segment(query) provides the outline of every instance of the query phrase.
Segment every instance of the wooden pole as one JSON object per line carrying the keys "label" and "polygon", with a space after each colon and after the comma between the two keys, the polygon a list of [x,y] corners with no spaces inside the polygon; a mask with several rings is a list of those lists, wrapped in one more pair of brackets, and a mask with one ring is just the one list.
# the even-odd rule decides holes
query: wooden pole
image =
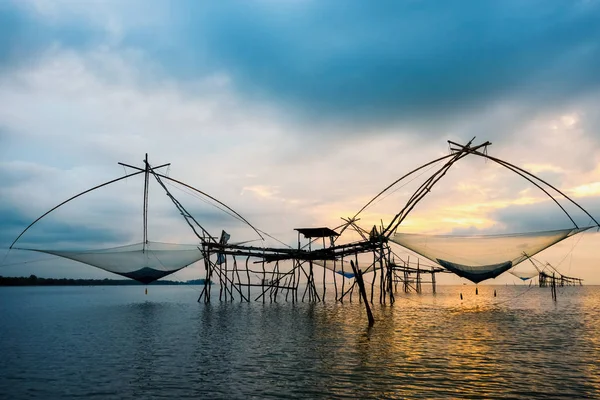
{"label": "wooden pole", "polygon": [[[235,270],[238,282],[238,290],[241,294],[242,290],[242,284],[240,276],[239,271],[237,264],[237,260],[236,260],[235,256],[233,256],[234,264],[234,270]],[[243,300],[243,296],[240,296],[240,302],[244,301]]]}
{"label": "wooden pole", "polygon": [[[390,261],[390,254],[389,249],[386,245],[386,250],[388,250],[387,255],[387,260],[386,258],[387,263],[388,279],[388,288],[390,300],[390,304],[393,305],[395,301],[393,286],[393,271],[392,269],[393,267]],[[383,250],[383,246],[382,244],[382,248]]]}
{"label": "wooden pole", "polygon": [[274,268],[274,274],[272,274],[278,278],[276,280],[272,278],[272,283],[275,282],[276,282],[275,286],[274,297],[274,302],[277,302],[277,298],[279,290],[279,280],[280,282],[279,275],[279,261],[277,261]]}
{"label": "wooden pole", "polygon": [[248,286],[247,285],[248,301],[249,301],[251,295],[250,290],[250,282],[251,284],[250,275],[248,264],[250,257],[251,256],[248,256],[245,263],[246,269],[247,282]]}
{"label": "wooden pole", "polygon": [[[316,288],[314,286],[314,273],[312,260],[308,260],[309,268],[309,300],[311,303],[314,299],[314,292]],[[308,239],[308,249],[310,253],[312,250],[312,240]]]}
{"label": "wooden pole", "polygon": [[344,266],[344,259],[343,254],[341,258],[342,272],[342,280],[341,291],[341,295],[339,298],[340,302],[343,303],[343,299],[345,292],[345,279],[346,281]]}
{"label": "wooden pole", "polygon": [[300,272],[304,272],[302,268],[301,264],[299,260],[295,260],[294,263],[298,265],[293,270],[298,271],[295,285],[295,290],[296,304],[299,300],[299,286],[301,278],[301,276]]}
{"label": "wooden pole", "polygon": [[332,275],[334,284],[335,294],[335,301],[339,300],[338,299],[338,289],[336,275],[336,261],[334,258],[333,263],[333,268]]}
{"label": "wooden pole", "polygon": [[[326,272],[327,268],[326,267],[327,260],[322,260],[324,261],[323,272],[323,292],[322,301],[325,302],[326,292]],[[323,249],[325,249],[326,245],[325,244],[325,237],[322,238]]]}
{"label": "wooden pole", "polygon": [[148,189],[149,183],[149,171],[150,167],[148,161],[148,155],[146,152],[144,161],[145,165],[144,189],[143,198],[143,241],[142,252],[144,252],[148,241],[148,234],[147,230],[148,226],[147,219],[148,221],[148,195],[149,187]]}
{"label": "wooden pole", "polygon": [[[266,276],[265,263],[264,258],[261,263],[262,269],[261,289],[263,292],[264,294],[264,287]],[[263,295],[263,303],[265,303],[265,298]]]}
{"label": "wooden pole", "polygon": [[417,293],[421,294],[421,279],[420,268],[419,259],[417,259],[417,263],[416,288]]}
{"label": "wooden pole", "polygon": [[[370,299],[372,305],[373,303],[374,291],[374,287],[377,275],[376,262],[376,255],[374,250],[373,253],[374,256],[373,261],[373,275],[371,285],[371,290]],[[358,261],[357,264],[358,266]]]}
{"label": "wooden pole", "polygon": [[366,309],[369,323],[369,327],[373,326],[375,321],[372,314],[367,296],[365,289],[362,273],[358,267],[354,265],[354,263],[351,259],[351,265],[353,269],[358,286]]}
{"label": "wooden pole", "polygon": [[128,174],[119,178],[114,179],[93,187],[78,194],[73,196],[57,205],[46,212],[39,217],[26,227],[17,237],[12,243],[9,247],[11,250],[22,235],[36,223],[50,213],[65,204],[83,195],[100,188],[122,180],[144,173],[146,171],[136,168],[140,171],[130,174]]}

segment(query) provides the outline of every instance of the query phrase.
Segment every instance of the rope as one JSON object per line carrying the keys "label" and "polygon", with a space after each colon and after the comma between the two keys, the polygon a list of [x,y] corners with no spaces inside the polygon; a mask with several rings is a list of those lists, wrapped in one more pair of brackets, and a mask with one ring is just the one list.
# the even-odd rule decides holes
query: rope
{"label": "rope", "polygon": [[9,248],[5,254],[3,258],[1,264],[0,262],[0,267],[1,267],[8,266],[3,263],[5,262],[7,257],[8,257],[9,252],[10,254],[11,249]]}
{"label": "rope", "polygon": [[[5,264],[4,262],[8,255],[8,251],[6,255],[4,258],[2,263],[0,263],[0,267],[7,267],[21,265],[46,261],[50,261],[51,260],[56,259],[56,257],[51,257],[35,260],[25,261],[14,263]],[[10,248],[9,251],[10,253]]]}
{"label": "rope", "polygon": [[[585,231],[584,231],[579,234],[579,238],[577,240],[573,245],[571,248],[571,250],[565,254],[565,255],[561,260],[556,266],[558,268],[564,261],[569,255],[571,255],[575,248],[579,243],[583,237],[583,235],[587,232]],[[592,222],[591,219],[590,222],[588,224]]]}
{"label": "rope", "polygon": [[405,183],[399,186],[389,193],[382,197],[378,199],[365,208],[365,210],[382,201],[388,197],[395,193],[402,188],[406,186],[429,171],[435,167],[436,167],[444,160],[441,160],[434,164],[433,164],[429,167],[417,175],[416,175]]}
{"label": "rope", "polygon": [[245,222],[240,218],[226,209],[219,206],[213,202],[208,201],[207,199],[194,192],[189,189],[180,187],[175,185],[168,180],[165,184],[170,186],[201,201],[208,205],[213,207],[225,213],[235,219],[241,222]]}

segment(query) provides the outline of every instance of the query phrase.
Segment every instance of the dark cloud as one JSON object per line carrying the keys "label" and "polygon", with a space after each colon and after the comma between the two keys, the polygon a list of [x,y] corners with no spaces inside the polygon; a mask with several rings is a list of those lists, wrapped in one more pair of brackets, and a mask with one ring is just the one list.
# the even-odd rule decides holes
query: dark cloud
{"label": "dark cloud", "polygon": [[0,72],[35,60],[52,46],[59,45],[63,48],[82,49],[98,44],[105,35],[102,30],[88,24],[83,20],[71,20],[59,23],[50,21],[32,13],[26,6],[20,5],[16,2],[2,1],[0,5]]}
{"label": "dark cloud", "polygon": [[[111,229],[96,225],[91,225],[83,221],[62,221],[48,217],[35,224],[20,238],[14,247],[52,248],[57,246],[73,248],[81,248],[92,247],[97,248],[100,243],[123,243],[129,239],[129,235],[118,226]],[[0,208],[0,248],[8,248],[23,230],[37,218],[23,213],[16,207],[12,207],[8,204],[2,204]]]}
{"label": "dark cloud", "polygon": [[0,205],[0,247],[5,248],[9,247],[11,243],[26,226],[30,224],[32,220],[26,216],[14,209],[10,208],[6,205]]}
{"label": "dark cloud", "polygon": [[[127,26],[128,14],[117,6],[114,11],[124,23],[123,47],[139,49],[147,57],[162,66],[165,74],[187,81],[219,70],[231,75],[237,88],[248,97],[277,104],[315,122],[341,124],[341,131],[350,132],[352,127],[368,125],[373,128],[400,122],[427,132],[426,127],[435,127],[438,135],[443,124],[458,120],[468,112],[483,111],[503,100],[508,100],[531,112],[562,103],[568,99],[597,89],[600,79],[596,71],[600,61],[600,2],[509,0],[500,2],[464,1],[431,2],[424,1],[382,2],[367,4],[340,2],[207,2],[185,1],[170,3],[164,21]],[[56,42],[64,46],[83,47],[98,43],[109,34],[93,24],[75,21],[53,25],[6,4],[0,7],[0,54],[4,63],[25,57],[19,50],[32,54]]]}
{"label": "dark cloud", "polygon": [[352,123],[365,120],[369,122],[425,121],[429,118],[447,119],[465,110],[483,109],[504,98],[519,100],[527,104],[557,102],[568,96],[594,89],[600,81],[595,69],[600,61],[600,10],[596,4],[567,1],[520,1],[490,2],[468,1],[433,2],[409,1],[362,5],[343,2],[302,2],[282,5],[269,2],[263,8],[254,3],[212,6],[191,6],[187,8],[180,43],[189,49],[182,64],[177,54],[169,58],[183,74],[193,74],[209,61],[231,73],[246,92],[258,97],[291,104],[313,118],[336,118]]}
{"label": "dark cloud", "polygon": [[27,47],[28,41],[26,32],[27,28],[32,26],[31,21],[25,14],[5,1],[0,4],[0,67],[8,63],[15,58],[19,56],[23,57],[23,48]]}

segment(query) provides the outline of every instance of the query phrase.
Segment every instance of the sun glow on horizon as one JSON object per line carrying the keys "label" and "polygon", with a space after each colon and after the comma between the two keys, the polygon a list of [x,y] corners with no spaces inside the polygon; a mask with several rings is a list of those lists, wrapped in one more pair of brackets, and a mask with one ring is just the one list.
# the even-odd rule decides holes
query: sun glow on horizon
{"label": "sun glow on horizon", "polygon": [[578,186],[569,190],[574,196],[579,197],[584,197],[600,195],[600,182],[594,182],[592,183],[586,184]]}

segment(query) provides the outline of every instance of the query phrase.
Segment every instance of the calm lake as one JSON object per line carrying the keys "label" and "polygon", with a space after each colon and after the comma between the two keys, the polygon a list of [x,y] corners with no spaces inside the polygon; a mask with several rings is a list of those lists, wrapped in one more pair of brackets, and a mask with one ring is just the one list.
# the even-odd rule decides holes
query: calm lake
{"label": "calm lake", "polygon": [[100,398],[131,399],[166,398],[481,398],[600,398],[600,287],[589,286],[558,288],[558,302],[552,302],[550,289],[524,286],[479,286],[479,295],[475,295],[475,285],[459,286],[438,286],[437,294],[398,293],[394,306],[373,305],[376,324],[369,330],[363,304],[355,297],[353,303],[338,304],[329,296],[325,304],[259,303],[218,303],[218,292],[210,305],[196,302],[200,287],[178,286],[149,286],[145,296],[143,286],[87,287],[0,287],[0,398]]}

